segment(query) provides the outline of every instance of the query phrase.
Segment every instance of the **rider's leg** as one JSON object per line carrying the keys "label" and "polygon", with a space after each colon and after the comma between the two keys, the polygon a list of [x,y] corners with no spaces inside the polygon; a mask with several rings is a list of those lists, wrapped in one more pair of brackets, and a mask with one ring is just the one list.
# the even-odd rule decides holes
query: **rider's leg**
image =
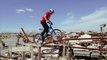
{"label": "rider's leg", "polygon": [[44,37],[45,39],[44,35],[46,32],[46,36],[47,36],[49,28],[50,27],[46,24],[48,23],[41,22],[42,25],[44,29],[42,33],[41,34],[43,43],[44,41]]}
{"label": "rider's leg", "polygon": [[45,23],[43,22],[41,22],[42,27],[43,25],[44,30],[41,32],[42,42],[44,42],[44,39],[45,29],[44,25],[45,27]]}
{"label": "rider's leg", "polygon": [[46,23],[45,27],[46,25],[46,30],[45,28],[46,34],[46,38],[48,36],[49,28],[49,27]]}

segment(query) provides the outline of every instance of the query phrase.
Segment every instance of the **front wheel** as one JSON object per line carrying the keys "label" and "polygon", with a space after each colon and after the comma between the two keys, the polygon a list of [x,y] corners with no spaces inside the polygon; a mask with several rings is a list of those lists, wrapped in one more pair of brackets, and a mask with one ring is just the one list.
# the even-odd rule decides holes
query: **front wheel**
{"label": "front wheel", "polygon": [[61,30],[57,29],[54,29],[51,33],[52,39],[55,41],[61,40],[62,38],[62,34]]}

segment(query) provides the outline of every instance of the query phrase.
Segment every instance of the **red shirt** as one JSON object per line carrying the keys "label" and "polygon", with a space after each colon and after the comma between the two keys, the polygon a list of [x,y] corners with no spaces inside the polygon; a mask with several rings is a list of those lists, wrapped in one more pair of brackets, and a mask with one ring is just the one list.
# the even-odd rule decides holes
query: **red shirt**
{"label": "red shirt", "polygon": [[[41,22],[46,22],[46,20],[47,18],[47,20],[50,20],[50,18],[52,14],[52,13],[48,11],[49,12],[44,13],[46,14],[44,16],[42,16]],[[46,19],[45,18],[43,17],[46,15]]]}

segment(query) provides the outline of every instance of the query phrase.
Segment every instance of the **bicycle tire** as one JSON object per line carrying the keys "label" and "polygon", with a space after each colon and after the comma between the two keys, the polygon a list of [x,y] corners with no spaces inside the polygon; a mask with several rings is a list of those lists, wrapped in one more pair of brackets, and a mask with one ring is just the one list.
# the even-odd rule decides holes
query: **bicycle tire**
{"label": "bicycle tire", "polygon": [[57,41],[62,39],[62,31],[59,29],[55,29],[51,32],[51,36],[54,41]]}
{"label": "bicycle tire", "polygon": [[35,35],[33,41],[35,43],[40,43],[42,41],[41,34],[40,35],[39,33]]}

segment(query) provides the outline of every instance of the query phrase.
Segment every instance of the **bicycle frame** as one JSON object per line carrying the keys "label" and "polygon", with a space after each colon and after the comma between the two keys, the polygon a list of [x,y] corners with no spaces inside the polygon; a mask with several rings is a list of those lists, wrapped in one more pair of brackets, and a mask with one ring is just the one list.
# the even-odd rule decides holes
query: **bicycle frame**
{"label": "bicycle frame", "polygon": [[51,28],[52,32],[54,30],[52,26],[52,24],[50,24],[49,27],[49,32]]}
{"label": "bicycle frame", "polygon": [[[54,29],[52,26],[52,24],[48,24],[49,28],[49,34],[50,32],[49,36],[53,39],[52,40],[58,41],[56,40],[61,40],[62,36],[62,32],[58,29]],[[41,34],[38,34],[34,37],[37,38],[37,42],[39,42],[41,39]],[[47,37],[45,33],[44,36],[45,39]],[[35,43],[35,38],[34,41]]]}

